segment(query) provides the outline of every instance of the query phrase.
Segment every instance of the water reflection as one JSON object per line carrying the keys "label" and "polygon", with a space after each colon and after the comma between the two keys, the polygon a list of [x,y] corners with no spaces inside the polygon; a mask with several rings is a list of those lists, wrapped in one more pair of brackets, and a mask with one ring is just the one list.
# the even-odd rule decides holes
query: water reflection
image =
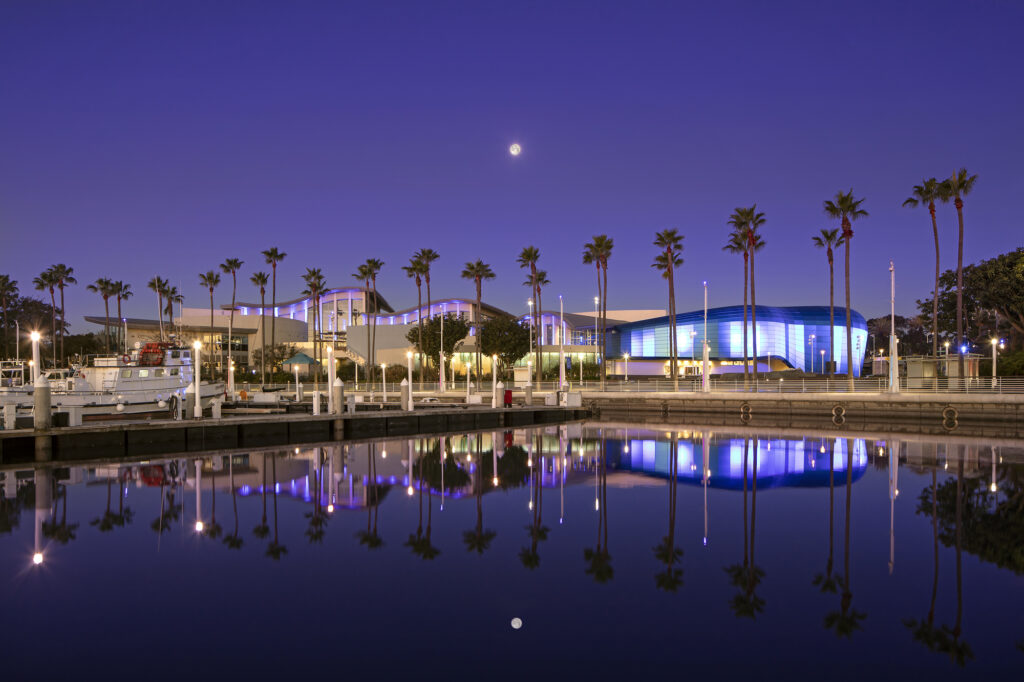
{"label": "water reflection", "polygon": [[[223,454],[137,463],[101,462],[68,468],[44,462],[31,469],[1,471],[0,548],[18,547],[12,537],[24,536],[24,570],[69,573],[57,558],[75,555],[104,535],[125,545],[143,536],[164,552],[182,552],[193,546],[231,550],[219,556],[263,556],[288,566],[305,566],[311,551],[343,551],[347,568],[370,561],[362,546],[391,561],[432,561],[454,581],[467,580],[460,569],[496,576],[510,563],[517,577],[500,580],[580,581],[600,595],[630,595],[642,603],[646,594],[713,595],[703,612],[754,621],[762,628],[796,609],[823,638],[866,642],[895,623],[908,645],[926,657],[963,666],[980,657],[973,648],[991,637],[991,627],[968,619],[971,566],[964,553],[978,560],[978,578],[1024,574],[1024,502],[1019,449],[1006,464],[995,447],[892,438],[884,440],[828,437],[785,438],[751,432],[738,435],[698,429],[658,431],[572,425],[536,429],[452,434],[441,437]],[[913,604],[879,607],[877,593],[901,584],[900,578],[922,584]],[[814,551],[808,566],[787,556],[809,544]],[[899,504],[908,498],[916,501],[915,515]],[[155,535],[132,519],[141,512]],[[35,510],[31,540],[26,517]],[[800,591],[817,595],[804,605]]]}

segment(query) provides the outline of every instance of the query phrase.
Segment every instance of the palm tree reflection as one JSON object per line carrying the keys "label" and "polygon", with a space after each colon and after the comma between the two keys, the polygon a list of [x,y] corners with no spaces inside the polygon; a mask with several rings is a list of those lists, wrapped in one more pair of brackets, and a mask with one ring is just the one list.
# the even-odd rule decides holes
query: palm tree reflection
{"label": "palm tree reflection", "polygon": [[[425,560],[433,560],[441,551],[431,544],[432,512],[432,493],[430,483],[424,481],[424,466],[427,458],[426,453],[421,453],[418,463],[419,475],[419,489],[418,500],[419,512],[417,529],[415,535],[410,534],[405,544],[415,554]],[[427,489],[428,519],[425,536],[423,532],[423,496],[424,488]]]}
{"label": "palm tree reflection", "polygon": [[262,486],[261,490],[262,504],[262,514],[260,524],[253,529],[253,534],[260,539],[264,539],[270,534],[270,528],[268,524],[267,509],[267,456],[264,452],[262,455]]}
{"label": "palm tree reflection", "polygon": [[[221,525],[216,522],[216,489],[215,485],[216,471],[211,465],[210,485],[211,495],[211,520],[209,524],[205,526],[204,533],[212,539],[219,538],[223,530]],[[197,495],[201,493],[197,489]]]}
{"label": "palm tree reflection", "polygon": [[234,518],[233,532],[225,536],[223,542],[230,549],[240,549],[244,543],[239,533],[239,523],[237,501],[237,491],[234,483],[233,470],[234,458],[229,455],[229,484],[231,491],[233,510],[233,520]]}
{"label": "palm tree reflection", "polygon": [[[79,526],[77,523],[67,524],[68,489],[66,485],[58,484],[54,476],[53,483],[53,507],[50,521],[42,523],[42,532],[45,538],[57,541],[61,544],[66,544],[76,539],[76,531]],[[59,505],[62,509],[60,519],[57,521],[57,509]],[[60,503],[63,498],[63,504]]]}
{"label": "palm tree reflection", "polygon": [[305,516],[310,522],[305,534],[310,543],[322,543],[324,537],[328,519],[322,503],[323,471],[325,460],[325,451],[321,448],[317,448],[317,465],[314,470],[314,489],[311,512],[307,512]]}
{"label": "palm tree reflection", "polygon": [[856,630],[861,629],[861,623],[867,615],[852,608],[852,593],[850,581],[850,539],[851,515],[853,458],[854,452],[852,439],[847,438],[845,442],[847,455],[846,468],[846,496],[844,546],[844,564],[843,587],[839,611],[832,611],[826,615],[824,623],[826,629],[834,630],[837,636],[844,637],[850,637]]}
{"label": "palm tree reflection", "polygon": [[[822,593],[836,593],[838,589],[838,578],[833,575],[834,557],[834,440],[828,445],[827,454],[829,462],[829,549],[825,572],[814,577],[813,584],[818,587]],[[822,444],[822,453],[826,452],[826,446]]]}
{"label": "palm tree reflection", "polygon": [[596,582],[603,583],[610,581],[614,576],[614,572],[608,547],[608,521],[606,451],[606,441],[602,430],[599,457],[596,464],[598,477],[598,497],[596,502],[598,514],[597,542],[594,549],[588,548],[584,549],[584,558],[587,563],[586,574],[591,575]]}
{"label": "palm tree reflection", "polygon": [[654,554],[658,561],[665,565],[665,570],[654,575],[657,588],[665,591],[676,592],[683,583],[682,570],[676,567],[677,563],[681,562],[683,550],[675,546],[675,540],[678,476],[678,436],[673,432],[670,442],[669,483],[668,533],[654,549]]}
{"label": "palm tree reflection", "polygon": [[276,465],[277,455],[275,452],[271,457],[273,488],[273,541],[268,545],[265,555],[275,560],[279,560],[284,554],[287,554],[287,548],[279,542],[278,525],[278,497],[277,486]]}
{"label": "palm tree reflection", "polygon": [[478,450],[474,485],[476,504],[476,523],[474,529],[463,532],[463,541],[468,552],[474,551],[481,554],[488,549],[491,543],[496,536],[496,532],[490,529],[484,529],[482,502],[484,482],[483,469]]}
{"label": "palm tree reflection", "polygon": [[[538,543],[547,539],[549,528],[543,525],[542,521],[544,460],[541,435],[539,432],[531,436],[536,439],[537,449],[538,474],[530,478],[532,507],[532,521],[526,528],[530,539],[530,546],[522,548],[518,555],[523,566],[531,570],[535,569],[539,566],[540,560],[538,549]],[[535,463],[531,457],[531,466]]]}
{"label": "palm tree reflection", "polygon": [[758,454],[756,437],[754,441],[754,456],[753,487],[755,504],[751,510],[749,532],[748,528],[747,495],[748,466],[750,447],[750,439],[745,437],[743,453],[743,486],[744,552],[742,564],[734,564],[726,568],[731,584],[739,590],[730,600],[730,607],[736,617],[754,618],[763,610],[765,601],[756,594],[756,589],[765,572],[753,563],[753,552],[754,548],[753,531],[756,509],[756,487]]}
{"label": "palm tree reflection", "polygon": [[[376,549],[383,546],[383,540],[378,533],[378,514],[380,499],[380,487],[376,482],[376,467],[375,444],[370,442],[367,449],[368,468],[366,492],[367,512],[367,530],[356,533],[360,543],[370,549]],[[409,475],[412,476],[412,470]]]}

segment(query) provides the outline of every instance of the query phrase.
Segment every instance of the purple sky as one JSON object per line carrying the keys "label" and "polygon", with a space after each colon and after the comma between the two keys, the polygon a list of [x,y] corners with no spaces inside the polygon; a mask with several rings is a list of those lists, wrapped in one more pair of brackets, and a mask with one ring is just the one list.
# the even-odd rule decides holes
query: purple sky
{"label": "purple sky", "polygon": [[[400,269],[417,247],[432,247],[442,254],[433,275],[435,295],[472,296],[473,286],[458,277],[465,260],[484,258],[499,276],[485,285],[484,298],[511,311],[524,310],[528,293],[514,259],[522,246],[536,244],[551,281],[546,308],[564,293],[568,310],[589,310],[594,292],[595,272],[579,262],[583,242],[603,232],[617,241],[610,269],[610,308],[665,308],[665,286],[650,266],[654,231],[673,226],[686,235],[677,306],[681,312],[701,306],[700,280],[710,280],[712,306],[741,302],[742,259],[721,252],[731,209],[755,202],[767,213],[766,248],[758,257],[758,301],[768,305],[827,304],[827,266],[809,238],[828,224],[820,203],[851,186],[872,215],[857,226],[853,249],[853,306],[869,317],[888,312],[888,259],[897,260],[898,310],[908,314],[931,287],[934,258],[928,212],[900,207],[914,183],[964,166],[981,177],[966,203],[966,263],[1019,247],[1019,199],[1024,193],[1024,135],[1021,131],[1024,4],[1016,2],[742,3],[556,2],[112,2],[9,0],[0,5],[0,269],[31,291],[31,278],[53,262],[72,264],[81,284],[68,292],[69,319],[82,331],[82,314],[102,314],[102,301],[83,286],[101,276],[132,282],[136,292],[127,314],[152,317],[157,303],[144,284],[157,273],[181,288],[190,307],[209,302],[196,276],[232,256],[245,260],[240,298],[256,297],[247,277],[264,266],[258,252],[273,245],[289,253],[279,272],[279,298],[297,296],[305,266],[321,266],[331,286],[353,285],[352,271],[369,256],[387,262],[377,286],[395,307],[415,304],[415,288]],[[943,269],[955,267],[956,221],[952,206],[939,209]],[[525,149],[515,160],[506,151],[513,140]],[[230,301],[230,287],[221,285],[216,302]]]}

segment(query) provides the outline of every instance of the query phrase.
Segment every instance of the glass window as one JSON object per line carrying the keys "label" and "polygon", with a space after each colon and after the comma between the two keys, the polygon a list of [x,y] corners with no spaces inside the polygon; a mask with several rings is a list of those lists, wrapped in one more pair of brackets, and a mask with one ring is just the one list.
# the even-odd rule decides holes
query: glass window
{"label": "glass window", "polygon": [[121,378],[130,378],[132,374],[132,370],[128,369],[124,369],[122,370],[121,371]]}
{"label": "glass window", "polygon": [[140,378],[144,378],[149,376],[149,370],[147,369],[140,369],[138,375]]}
{"label": "glass window", "polygon": [[179,368],[171,368],[170,371],[170,375],[173,376],[178,376],[179,372]]}
{"label": "glass window", "polygon": [[178,359],[180,356],[180,351],[176,350],[172,350],[171,355],[172,359]]}
{"label": "glass window", "polygon": [[154,376],[157,377],[163,377],[165,374],[165,370],[161,368],[154,370]]}

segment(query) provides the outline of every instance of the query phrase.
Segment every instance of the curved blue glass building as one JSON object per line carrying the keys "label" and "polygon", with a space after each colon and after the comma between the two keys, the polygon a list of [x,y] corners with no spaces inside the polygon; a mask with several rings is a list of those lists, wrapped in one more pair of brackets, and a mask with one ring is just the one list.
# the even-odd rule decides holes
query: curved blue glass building
{"label": "curved blue glass building", "polygon": [[[824,373],[829,358],[836,363],[836,373],[847,374],[845,308],[835,307],[835,348],[830,348],[829,327],[829,308],[825,306],[773,307],[758,305],[757,310],[757,346],[759,372],[779,368],[779,363],[807,372]],[[619,358],[628,353],[631,361],[669,361],[669,317],[665,316],[631,323],[620,324],[609,330],[607,342],[608,359]],[[730,306],[708,309],[706,334],[714,373],[743,372],[743,306]],[[705,336],[704,312],[700,310],[676,315],[678,359],[700,362],[702,342]],[[860,376],[866,350],[867,330],[865,317],[851,309],[854,376]],[[752,356],[754,330],[748,312],[748,354]]]}

